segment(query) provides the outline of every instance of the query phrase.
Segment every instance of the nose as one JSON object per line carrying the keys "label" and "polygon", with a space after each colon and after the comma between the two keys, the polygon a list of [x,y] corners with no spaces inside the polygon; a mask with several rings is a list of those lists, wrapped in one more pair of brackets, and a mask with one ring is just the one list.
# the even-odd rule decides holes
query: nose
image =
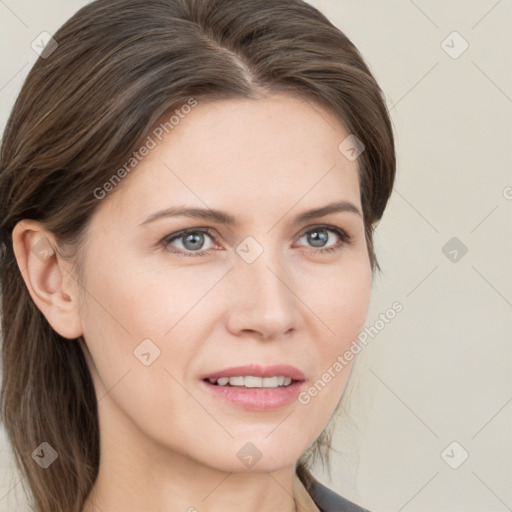
{"label": "nose", "polygon": [[279,262],[278,258],[270,256],[270,251],[265,251],[253,263],[248,263],[241,258],[235,262],[235,267],[230,273],[230,286],[227,311],[227,329],[236,336],[255,335],[265,339],[273,338],[278,339],[290,334],[298,326],[300,301],[293,291],[293,280],[290,273]]}

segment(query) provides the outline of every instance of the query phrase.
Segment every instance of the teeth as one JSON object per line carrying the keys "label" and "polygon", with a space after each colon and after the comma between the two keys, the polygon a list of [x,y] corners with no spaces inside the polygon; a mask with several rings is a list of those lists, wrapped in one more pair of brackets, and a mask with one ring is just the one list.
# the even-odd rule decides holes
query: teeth
{"label": "teeth", "polygon": [[244,377],[240,376],[238,377],[230,377],[228,380],[230,385],[235,386],[243,386],[245,385],[245,381]]}
{"label": "teeth", "polygon": [[292,380],[291,378],[282,376],[266,377],[264,378],[252,376],[235,376],[233,377],[222,377],[217,379],[211,378],[208,379],[210,383],[219,385],[220,386],[237,386],[251,388],[274,388],[287,386],[291,384]]}

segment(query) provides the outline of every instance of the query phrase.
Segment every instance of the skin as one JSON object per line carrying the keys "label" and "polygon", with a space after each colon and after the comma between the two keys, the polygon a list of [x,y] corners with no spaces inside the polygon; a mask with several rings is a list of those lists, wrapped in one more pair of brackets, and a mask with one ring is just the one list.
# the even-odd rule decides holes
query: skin
{"label": "skin", "polygon": [[[292,221],[299,213],[345,199],[361,209],[357,161],[349,161],[337,148],[349,134],[332,113],[311,102],[285,96],[271,96],[264,99],[199,103],[100,205],[89,224],[81,285],[73,277],[73,267],[56,253],[43,262],[30,249],[44,236],[55,245],[55,238],[38,221],[22,220],[13,231],[15,253],[31,296],[56,332],[71,340],[80,336],[97,393],[101,438],[100,474],[83,511],[124,512],[145,510],[216,511],[294,511],[293,482],[295,462],[326,427],[344,391],[353,362],[344,368],[306,406],[296,402],[276,411],[250,412],[209,395],[199,387],[201,375],[223,368],[256,362],[265,365],[280,363],[295,365],[306,375],[305,389],[313,385],[349,346],[363,327],[369,304],[372,280],[362,216],[349,212],[336,213],[293,225]],[[235,226],[184,217],[164,218],[140,227],[141,223],[154,212],[178,205],[225,210],[239,221]],[[186,239],[175,239],[167,249],[159,243],[163,238],[186,228],[212,228],[199,245],[205,256],[187,257],[170,251],[194,253]],[[322,246],[306,235],[323,223],[344,230],[352,239],[335,252],[314,254],[315,248],[337,246],[341,238],[331,230]],[[146,367],[134,355],[135,348],[147,337],[159,348],[161,355]],[[238,255],[235,248],[250,235],[264,250],[251,265]],[[236,454],[249,441],[263,454],[255,465],[247,469]]]}

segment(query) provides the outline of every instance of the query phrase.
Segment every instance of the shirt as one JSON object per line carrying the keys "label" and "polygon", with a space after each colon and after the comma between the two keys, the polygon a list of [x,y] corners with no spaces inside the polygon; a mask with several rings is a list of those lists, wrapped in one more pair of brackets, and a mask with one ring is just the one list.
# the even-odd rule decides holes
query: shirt
{"label": "shirt", "polygon": [[294,476],[294,494],[296,497],[297,507],[299,512],[370,512],[367,510],[357,505],[338,494],[314,479],[308,492],[297,475]]}

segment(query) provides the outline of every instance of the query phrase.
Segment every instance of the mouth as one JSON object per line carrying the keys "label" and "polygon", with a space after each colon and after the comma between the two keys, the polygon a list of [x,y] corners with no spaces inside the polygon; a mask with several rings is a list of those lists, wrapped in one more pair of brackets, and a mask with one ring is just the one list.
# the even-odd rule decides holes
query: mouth
{"label": "mouth", "polygon": [[296,368],[286,365],[276,365],[268,367],[263,367],[255,365],[242,366],[244,367],[228,368],[202,377],[201,381],[203,389],[211,396],[215,397],[225,403],[250,411],[272,411],[289,405],[295,401],[305,383],[305,376]]}
{"label": "mouth", "polygon": [[291,379],[293,378],[283,376],[265,377],[265,378],[254,376],[234,376],[232,377],[206,378],[202,380],[216,386],[225,387],[234,387],[251,389],[254,388],[260,388],[273,389],[281,387],[287,387],[296,382],[300,382],[299,380]]}

